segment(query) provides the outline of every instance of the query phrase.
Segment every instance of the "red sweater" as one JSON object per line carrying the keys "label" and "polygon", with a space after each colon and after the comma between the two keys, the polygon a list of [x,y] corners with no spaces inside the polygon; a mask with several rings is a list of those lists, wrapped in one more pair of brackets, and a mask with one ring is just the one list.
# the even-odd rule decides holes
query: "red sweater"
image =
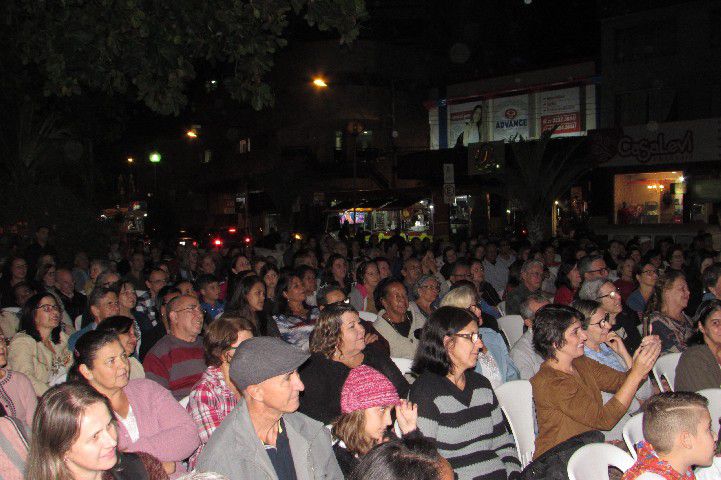
{"label": "red sweater", "polygon": [[143,365],[147,378],[155,381],[172,392],[177,401],[187,396],[194,385],[199,380],[206,368],[202,338],[199,335],[193,343],[186,342],[168,334],[156,343],[146,355]]}

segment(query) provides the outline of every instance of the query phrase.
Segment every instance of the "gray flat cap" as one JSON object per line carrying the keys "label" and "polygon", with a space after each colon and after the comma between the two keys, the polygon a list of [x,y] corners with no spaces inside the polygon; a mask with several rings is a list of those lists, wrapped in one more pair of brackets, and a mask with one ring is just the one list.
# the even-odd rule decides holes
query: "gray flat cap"
{"label": "gray flat cap", "polygon": [[310,355],[295,347],[277,338],[271,337],[254,337],[241,343],[236,350],[230,364],[229,375],[239,391],[245,390],[248,386],[258,384],[270,378],[293,371],[305,362]]}

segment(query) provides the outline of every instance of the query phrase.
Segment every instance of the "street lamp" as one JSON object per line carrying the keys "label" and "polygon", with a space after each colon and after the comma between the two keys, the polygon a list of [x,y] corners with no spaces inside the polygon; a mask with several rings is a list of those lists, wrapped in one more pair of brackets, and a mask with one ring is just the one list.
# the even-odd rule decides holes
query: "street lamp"
{"label": "street lamp", "polygon": [[156,151],[152,151],[149,155],[149,161],[153,164],[154,174],[154,192],[157,193],[157,166],[161,161],[162,157],[160,153]]}
{"label": "street lamp", "polygon": [[328,86],[327,82],[321,77],[319,76],[314,78],[312,82],[315,87],[320,88],[327,88]]}
{"label": "street lamp", "polygon": [[134,160],[134,158],[132,157],[127,157],[127,163],[129,164],[133,164]]}

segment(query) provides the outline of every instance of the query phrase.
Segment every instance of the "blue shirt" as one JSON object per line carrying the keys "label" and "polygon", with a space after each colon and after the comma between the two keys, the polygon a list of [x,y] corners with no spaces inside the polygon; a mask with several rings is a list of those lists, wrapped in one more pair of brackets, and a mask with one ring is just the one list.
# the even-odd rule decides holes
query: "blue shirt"
{"label": "blue shirt", "polygon": [[78,339],[88,332],[93,331],[97,328],[97,325],[94,321],[71,335],[68,340],[68,349],[72,354]]}
{"label": "blue shirt", "polygon": [[217,300],[214,306],[206,302],[201,302],[200,305],[201,309],[210,317],[210,321],[214,320],[219,315],[223,313],[225,304],[222,300]]}
{"label": "blue shirt", "polygon": [[630,294],[626,302],[627,306],[638,313],[643,314],[645,310],[647,301],[643,297],[639,289],[637,289]]}
{"label": "blue shirt", "polygon": [[[514,380],[518,380],[520,376],[519,372],[509,355],[508,349],[501,334],[487,327],[480,327],[478,332],[482,335],[482,340],[498,366],[501,376],[503,382]],[[474,371],[481,373],[481,367],[478,363]]]}
{"label": "blue shirt", "polygon": [[604,343],[600,343],[600,353],[584,345],[584,352],[585,356],[602,364],[620,372],[624,373],[628,370],[620,356]]}

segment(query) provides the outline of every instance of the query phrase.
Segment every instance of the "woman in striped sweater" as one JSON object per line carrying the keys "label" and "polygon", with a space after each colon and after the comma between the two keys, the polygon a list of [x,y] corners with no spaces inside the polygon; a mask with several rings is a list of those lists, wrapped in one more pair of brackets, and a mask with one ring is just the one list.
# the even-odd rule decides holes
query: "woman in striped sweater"
{"label": "woman in striped sweater", "polygon": [[418,428],[422,434],[435,440],[439,451],[449,462],[460,480],[480,479],[487,480],[505,480],[519,478],[520,466],[512,436],[505,428],[502,413],[489,381],[473,370],[482,344],[475,316],[466,310],[454,307],[441,307],[432,314],[423,329],[412,369],[420,376],[411,387],[410,400],[418,405]]}

